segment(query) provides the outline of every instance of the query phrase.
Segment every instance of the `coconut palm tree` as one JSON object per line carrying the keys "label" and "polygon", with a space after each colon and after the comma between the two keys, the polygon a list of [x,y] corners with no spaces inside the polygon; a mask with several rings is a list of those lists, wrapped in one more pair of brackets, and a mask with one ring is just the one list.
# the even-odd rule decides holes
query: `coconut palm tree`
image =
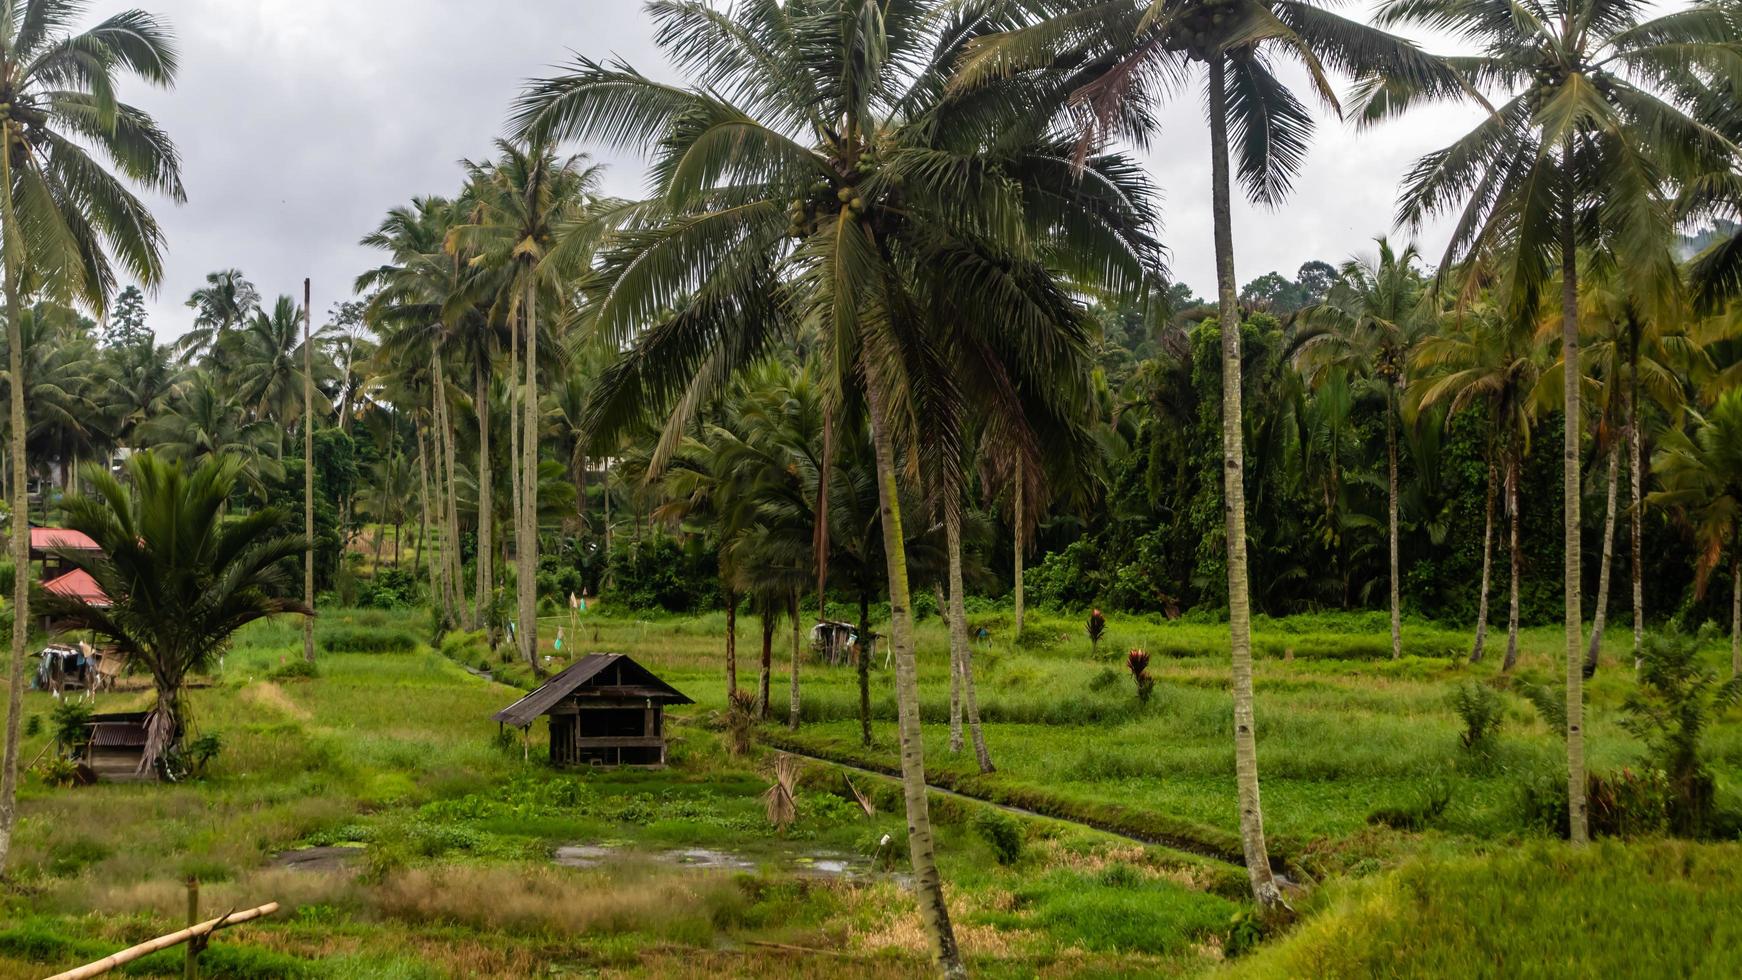
{"label": "coconut palm tree", "polygon": [[[161,281],[162,230],[128,184],[184,200],[176,148],[148,114],[117,99],[118,83],[128,75],[159,88],[172,85],[178,61],[168,28],[154,16],[139,10],[122,10],[81,31],[75,27],[86,7],[77,0],[5,0],[0,7],[0,264],[9,334],[11,378],[22,379],[22,322],[27,296],[75,301],[100,312],[115,287],[118,270],[149,289]],[[29,616],[28,535],[13,534],[14,593],[12,650],[4,754],[0,764],[0,871],[5,867],[14,827],[24,663]],[[12,439],[13,515],[26,514],[25,448],[23,440]],[[25,379],[10,389],[11,432],[26,429]]]}
{"label": "coconut palm tree", "polygon": [[[279,431],[278,455],[284,455],[283,435],[304,418],[305,384],[318,385],[336,380],[335,368],[323,353],[317,360],[313,355],[325,337],[317,333],[307,354],[315,375],[306,377],[303,337],[304,311],[292,297],[280,295],[271,310],[258,310],[243,326],[227,335],[222,370],[239,394],[241,402],[254,420],[272,422]],[[332,408],[322,398],[314,407],[323,414]]]}
{"label": "coconut palm tree", "polygon": [[1584,332],[1590,339],[1584,349],[1585,371],[1602,382],[1595,394],[1598,444],[1608,447],[1603,556],[1592,631],[1585,662],[1587,674],[1596,671],[1607,608],[1611,550],[1621,454],[1624,446],[1629,456],[1634,658],[1638,663],[1643,637],[1643,557],[1641,531],[1645,433],[1641,426],[1641,408],[1647,403],[1654,404],[1678,425],[1688,397],[1686,378],[1708,373],[1710,359],[1683,327],[1684,317],[1666,312],[1655,315],[1627,291],[1616,263],[1599,253],[1589,264],[1581,286],[1580,309]]}
{"label": "coconut palm tree", "polygon": [[186,302],[187,307],[196,311],[192,328],[176,342],[176,348],[186,361],[191,362],[212,353],[220,347],[230,330],[241,324],[256,312],[261,300],[258,290],[238,268],[209,272],[205,278],[206,285],[195,290]]}
{"label": "coconut palm tree", "polygon": [[892,618],[901,757],[911,859],[924,923],[942,969],[959,974],[961,963],[936,867],[925,790],[898,451],[923,473],[917,430],[925,428],[931,447],[951,441],[930,406],[979,393],[959,390],[935,350],[946,332],[1011,371],[1027,370],[1087,328],[1081,309],[1052,270],[1065,267],[1093,274],[1115,292],[1127,295],[1152,279],[1158,264],[1143,180],[1124,158],[1093,155],[1072,165],[1070,144],[1053,134],[1049,117],[1080,80],[1066,72],[1002,82],[967,96],[946,94],[943,72],[975,34],[1009,25],[994,5],[818,0],[751,4],[722,11],[702,2],[650,3],[661,48],[695,83],[689,88],[658,83],[623,64],[579,60],[565,73],[529,85],[515,118],[521,133],[589,139],[611,146],[655,147],[656,196],[640,209],[590,286],[591,322],[603,339],[628,351],[601,381],[588,427],[604,439],[653,411],[666,423],[653,468],[664,465],[692,419],[736,372],[811,327],[831,415],[849,389],[863,394],[872,426]]}
{"label": "coconut palm tree", "polygon": [[1674,427],[1663,433],[1652,466],[1663,488],[1647,497],[1650,504],[1675,508],[1689,528],[1695,541],[1695,596],[1702,599],[1712,572],[1728,553],[1732,583],[1732,676],[1742,676],[1742,389],[1725,393],[1706,415],[1694,414],[1692,435]]}
{"label": "coconut palm tree", "polygon": [[1504,511],[1509,523],[1510,593],[1506,652],[1501,670],[1508,672],[1515,666],[1518,653],[1520,551],[1518,485],[1520,464],[1530,449],[1533,397],[1542,373],[1541,356],[1527,324],[1521,324],[1489,305],[1476,305],[1451,318],[1442,331],[1419,342],[1412,359],[1414,376],[1406,395],[1410,411],[1424,412],[1440,405],[1455,413],[1477,408],[1484,410],[1489,428],[1485,450],[1488,464],[1482,570],[1477,627],[1470,660],[1479,663],[1485,652],[1496,495],[1504,487]]}
{"label": "coconut palm tree", "polygon": [[1408,383],[1407,372],[1412,348],[1436,323],[1424,279],[1415,267],[1418,255],[1412,244],[1397,252],[1386,238],[1380,237],[1376,257],[1353,259],[1343,265],[1324,302],[1298,312],[1297,360],[1316,383],[1329,370],[1340,368],[1376,386],[1385,401],[1388,493],[1389,592],[1393,659],[1402,656],[1398,529],[1398,429],[1401,394]]}
{"label": "coconut palm tree", "polygon": [[1251,640],[1245,509],[1241,337],[1231,224],[1230,129],[1239,146],[1241,180],[1251,200],[1268,205],[1280,204],[1303,162],[1315,124],[1311,113],[1274,72],[1277,58],[1301,64],[1318,99],[1340,113],[1328,68],[1442,94],[1457,90],[1457,81],[1442,63],[1390,34],[1296,0],[1058,0],[1029,4],[1035,20],[1021,29],[978,41],[955,80],[956,86],[969,89],[989,79],[1065,64],[1088,64],[1096,77],[1076,91],[1070,106],[1083,132],[1078,158],[1098,141],[1113,137],[1146,138],[1155,129],[1154,102],[1183,88],[1200,64],[1205,71],[1211,151],[1212,210],[1223,360],[1224,502],[1237,777],[1243,850],[1255,898],[1267,910],[1285,905],[1269,866],[1258,786],[1251,680]]}
{"label": "coconut palm tree", "polygon": [[[1665,179],[1719,171],[1734,148],[1717,132],[1689,115],[1674,82],[1703,72],[1731,77],[1737,56],[1733,23],[1724,7],[1703,4],[1647,20],[1643,3],[1578,0],[1499,7],[1455,0],[1386,0],[1377,17],[1384,25],[1418,25],[1450,34],[1478,53],[1449,60],[1467,92],[1495,91],[1502,97],[1480,124],[1448,147],[1425,156],[1404,180],[1399,218],[1413,227],[1437,212],[1461,212],[1441,267],[1446,270],[1468,262],[1495,275],[1499,295],[1513,312],[1533,311],[1559,272],[1563,362],[1579,366],[1578,258],[1581,248],[1603,243],[1613,250],[1635,296],[1656,303],[1675,279],[1670,249],[1675,218],[1662,190]],[[1580,370],[1563,371],[1563,487],[1566,686],[1571,840],[1577,845],[1588,840],[1583,725]],[[1375,122],[1458,90],[1373,79],[1362,86],[1362,121]]]}
{"label": "coconut palm tree", "polygon": [[68,526],[89,535],[102,550],[67,552],[62,558],[91,575],[110,603],[96,607],[76,598],[49,594],[42,597],[48,613],[111,642],[150,672],[157,700],[147,721],[147,743],[140,771],[151,769],[176,749],[188,729],[181,694],[188,673],[209,668],[237,631],[253,621],[288,612],[313,613],[303,603],[284,595],[292,586],[280,562],[303,551],[304,538],[286,534],[287,514],[270,506],[236,518],[224,513],[242,465],[236,457],[210,458],[190,470],[146,451],[128,459],[125,484],[104,468],[91,467],[85,475],[94,493],[71,498],[64,504]]}
{"label": "coconut palm tree", "polygon": [[[515,459],[517,598],[520,653],[537,674],[536,568],[539,543],[536,529],[539,433],[542,429],[537,369],[539,348],[548,342],[550,334],[540,329],[539,296],[545,293],[547,311],[565,303],[570,285],[589,265],[603,225],[595,219],[594,199],[603,169],[581,156],[561,158],[548,140],[523,146],[499,139],[497,160],[487,165],[467,163],[473,209],[468,222],[450,230],[450,246],[470,256],[470,264],[498,272],[501,278],[494,306],[498,317],[512,326],[511,350],[525,350],[524,379],[511,381],[511,404],[523,407],[525,417],[510,419],[511,442],[519,451]],[[519,363],[510,363],[510,378],[521,371]]]}
{"label": "coconut palm tree", "polygon": [[372,294],[363,316],[381,337],[375,358],[388,370],[407,380],[408,387],[425,395],[427,411],[425,415],[434,466],[433,482],[437,489],[437,521],[441,530],[439,586],[446,617],[470,629],[475,625],[472,608],[467,605],[460,557],[459,482],[455,426],[451,421],[458,399],[447,383],[452,370],[448,362],[458,346],[452,326],[452,301],[461,271],[455,258],[444,251],[449,229],[464,219],[458,202],[428,196],[390,210],[376,231],[362,238],[362,244],[389,252],[389,262],[358,277],[356,290]]}
{"label": "coconut palm tree", "polygon": [[264,500],[267,483],[283,478],[281,458],[282,430],[266,419],[252,419],[231,388],[208,371],[195,370],[170,400],[170,410],[140,424],[136,431],[142,444],[158,451],[160,457],[195,467],[212,458],[235,457],[242,461],[236,477],[255,494]]}

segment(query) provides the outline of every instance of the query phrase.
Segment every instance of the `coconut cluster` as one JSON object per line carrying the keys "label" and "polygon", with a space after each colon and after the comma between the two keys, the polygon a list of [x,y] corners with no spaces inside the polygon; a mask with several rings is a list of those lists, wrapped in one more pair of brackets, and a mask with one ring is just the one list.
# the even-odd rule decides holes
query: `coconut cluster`
{"label": "coconut cluster", "polygon": [[1244,0],[1194,0],[1182,6],[1174,16],[1169,39],[1165,46],[1168,50],[1184,52],[1194,60],[1207,61],[1218,49],[1238,14],[1239,6]]}
{"label": "coconut cluster", "polygon": [[844,206],[851,218],[863,214],[867,206],[861,186],[862,181],[877,172],[879,162],[873,153],[868,153],[859,158],[849,174],[835,181],[820,179],[797,192],[789,202],[786,212],[789,222],[786,231],[788,237],[801,239],[815,233],[823,222],[834,218]]}

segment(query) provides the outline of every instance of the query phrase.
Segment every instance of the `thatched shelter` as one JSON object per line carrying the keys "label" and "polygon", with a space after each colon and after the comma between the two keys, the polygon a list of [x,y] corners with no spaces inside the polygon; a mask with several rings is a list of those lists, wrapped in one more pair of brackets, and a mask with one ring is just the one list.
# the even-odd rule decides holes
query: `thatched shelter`
{"label": "thatched shelter", "polygon": [[540,716],[548,716],[550,732],[549,759],[554,766],[664,766],[667,757],[663,713],[665,705],[694,703],[689,698],[623,654],[588,654],[548,680],[544,685],[492,716],[501,724],[527,730]]}

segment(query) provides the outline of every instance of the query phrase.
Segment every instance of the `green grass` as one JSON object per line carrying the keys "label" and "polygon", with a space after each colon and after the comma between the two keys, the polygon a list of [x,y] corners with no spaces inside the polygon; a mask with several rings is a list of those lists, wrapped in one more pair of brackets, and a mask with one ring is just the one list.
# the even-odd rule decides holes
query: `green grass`
{"label": "green grass", "polygon": [[1742,881],[1736,874],[1742,851],[1738,846],[1659,842],[1624,845],[1605,841],[1583,851],[1543,843],[1484,856],[1416,861],[1378,877],[1327,888],[1315,913],[1295,931],[1227,971],[1242,978],[1351,977],[1733,977],[1742,971],[1742,924],[1729,912],[1742,904]]}
{"label": "green grass", "polygon": [[[542,620],[543,654],[565,626],[565,657],[596,651],[627,652],[698,701],[671,715],[672,767],[662,772],[554,773],[537,763],[546,732],[533,727],[529,763],[488,717],[533,683],[528,667],[459,633],[432,649],[427,612],[322,610],[318,676],[285,676],[301,656],[301,624],[290,618],[249,628],[189,704],[197,729],[221,734],[225,748],[201,783],[54,789],[26,780],[13,890],[0,893],[0,979],[32,976],[178,926],[185,876],[202,878],[208,908],[283,902],[283,913],[220,938],[239,974],[329,977],[525,976],[548,971],[873,976],[928,975],[912,898],[892,881],[852,885],[806,880],[793,872],[811,852],[866,853],[904,833],[899,794],[890,780],[853,776],[881,810],[874,821],[859,814],[838,768],[805,766],[796,827],[780,836],[761,814],[767,758],[729,759],[716,732],[724,702],[724,615],[656,616],[597,607],[575,622],[565,614]],[[1738,964],[1700,934],[1735,940],[1711,909],[1731,908],[1742,854],[1736,846],[1607,842],[1582,856],[1549,839],[1520,812],[1521,788],[1558,772],[1563,743],[1521,695],[1506,689],[1496,746],[1479,758],[1462,749],[1450,694],[1470,679],[1498,685],[1497,664],[1467,665],[1463,631],[1409,621],[1404,658],[1391,661],[1384,617],[1358,613],[1258,621],[1256,674],[1259,760],[1271,850],[1314,889],[1298,898],[1303,921],[1231,967],[1261,976],[1458,974],[1458,945],[1474,943],[1520,975],[1735,973]],[[1115,617],[1095,659],[1077,618],[1034,612],[1023,644],[1012,643],[1007,611],[970,615],[992,635],[974,648],[981,708],[997,773],[980,775],[971,755],[949,752],[946,635],[934,617],[916,631],[928,775],[941,786],[1172,845],[1145,846],[1069,823],[1025,818],[1015,862],[1005,866],[973,824],[980,805],[934,796],[939,855],[965,948],[978,973],[995,976],[1182,975],[1211,971],[1248,905],[1237,834],[1225,625]],[[874,745],[859,745],[857,678],[850,669],[801,664],[802,728],[766,727],[762,739],[887,772],[896,771],[893,678],[880,660],[871,674]],[[1644,748],[1619,726],[1633,672],[1618,664],[1629,638],[1616,630],[1588,694],[1588,755],[1597,770],[1639,765]],[[731,849],[758,866],[751,874],[704,874],[635,859],[585,871],[551,866],[556,846],[603,839],[645,855],[680,846]],[[1707,745],[1724,806],[1736,807],[1742,763],[1742,711],[1714,726]],[[273,856],[293,846],[363,844],[356,877],[282,871]],[[1525,632],[1519,679],[1558,684],[1559,631]],[[1134,646],[1151,651],[1155,695],[1140,706],[1123,655]],[[745,616],[738,643],[740,685],[755,688],[760,629]],[[784,721],[790,633],[777,632],[771,700]],[[99,711],[145,706],[147,691],[101,695]],[[32,692],[25,711],[45,717],[52,701]],[[791,945],[842,955],[794,955]],[[302,972],[275,974],[289,956]]]}

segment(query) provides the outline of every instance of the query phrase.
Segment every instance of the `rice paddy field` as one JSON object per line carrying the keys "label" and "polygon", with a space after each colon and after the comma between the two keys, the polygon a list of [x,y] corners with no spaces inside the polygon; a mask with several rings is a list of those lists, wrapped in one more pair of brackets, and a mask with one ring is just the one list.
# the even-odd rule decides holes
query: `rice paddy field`
{"label": "rice paddy field", "polygon": [[[207,977],[926,976],[932,971],[905,875],[905,828],[896,791],[893,679],[879,657],[871,673],[872,745],[862,744],[855,671],[803,659],[800,728],[785,727],[790,630],[775,631],[772,721],[758,728],[750,755],[730,755],[724,730],[724,616],[646,617],[604,609],[547,620],[541,634],[555,669],[554,627],[565,626],[564,653],[625,652],[696,700],[670,713],[671,765],[662,771],[555,771],[540,762],[546,732],[501,734],[489,715],[524,693],[528,673],[467,634],[432,642],[427,611],[323,611],[316,675],[300,676],[300,624],[288,620],[252,626],[192,696],[195,725],[224,746],[201,780],[59,788],[26,778],[14,881],[0,900],[0,978],[44,976],[184,925],[187,878],[197,878],[209,914],[278,901],[278,913],[221,934],[201,960]],[[1298,915],[1286,925],[1255,917],[1238,860],[1225,626],[1116,619],[1094,652],[1077,617],[1034,612],[1018,645],[1006,609],[970,613],[981,714],[996,773],[981,775],[970,751],[950,752],[946,633],[935,618],[919,628],[927,764],[951,909],[972,971],[983,976],[1732,976],[1742,972],[1734,910],[1742,904],[1742,844],[1610,838],[1577,853],[1555,838],[1534,800],[1564,780],[1561,738],[1523,691],[1558,677],[1559,631],[1526,631],[1516,678],[1495,686],[1496,663],[1469,665],[1464,631],[1406,622],[1406,656],[1393,662],[1383,616],[1314,616],[1258,623],[1259,767],[1267,829]],[[1622,727],[1621,703],[1635,684],[1625,630],[1615,630],[1589,691],[1588,746],[1594,771],[1638,770],[1646,747]],[[1731,710],[1706,735],[1721,813],[1742,810],[1742,711]],[[1453,692],[1472,681],[1501,688],[1499,731],[1482,752],[1465,749]],[[803,755],[795,823],[777,832],[763,812],[775,752]],[[47,747],[51,698],[31,692],[26,760]],[[761,629],[743,617],[738,642],[740,684],[754,688]],[[1153,696],[1141,703],[1123,661],[1134,646],[1152,653]],[[179,950],[132,963],[126,975],[181,975]],[[146,706],[146,690],[99,694],[100,711]]]}

